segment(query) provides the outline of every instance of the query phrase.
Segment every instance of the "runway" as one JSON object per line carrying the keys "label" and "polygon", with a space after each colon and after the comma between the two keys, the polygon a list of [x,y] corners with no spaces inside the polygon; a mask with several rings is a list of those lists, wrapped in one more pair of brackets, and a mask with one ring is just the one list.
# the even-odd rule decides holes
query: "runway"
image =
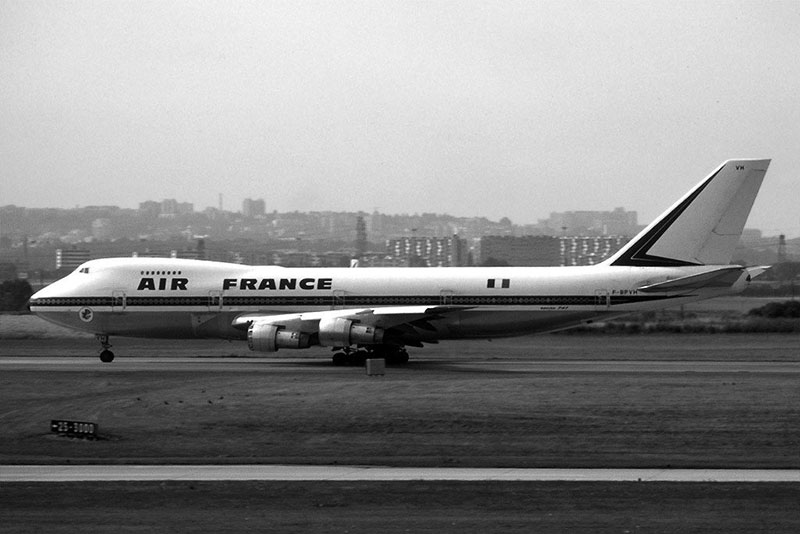
{"label": "runway", "polygon": [[[479,361],[467,359],[456,359],[442,360],[429,359],[414,361],[407,366],[389,368],[386,373],[396,373],[408,369],[444,369],[454,372],[553,373],[737,373],[800,375],[800,362],[794,361],[658,360],[501,360]],[[91,357],[0,357],[0,370],[29,370],[62,372],[94,370],[112,372],[154,371],[169,372],[262,372],[277,373],[290,371],[319,373],[322,366],[328,374],[334,372],[349,374],[360,371],[352,367],[332,367],[329,359],[293,358],[179,358],[172,357],[156,358],[145,357],[121,358],[107,365]]]}
{"label": "runway", "polygon": [[755,483],[800,482],[800,470],[738,469],[610,469],[436,468],[349,466],[272,465],[91,465],[85,466],[63,465],[0,466],[0,482],[76,482],[99,481],[360,481],[490,481],[507,482],[511,481],[544,482],[564,481],[575,482],[684,482]]}
{"label": "runway", "polygon": [[[201,475],[227,481],[230,467],[182,467],[173,473],[162,465],[215,463],[217,457],[232,465],[246,464],[245,475],[259,479],[298,479],[310,470],[321,480],[348,480],[352,477],[392,479],[447,480],[456,475],[479,480],[656,480],[775,480],[750,469],[799,469],[796,452],[800,428],[786,422],[795,420],[800,372],[796,336],[558,336],[450,347],[425,347],[407,365],[387,368],[384,377],[367,376],[364,367],[334,367],[325,351],[288,352],[262,357],[223,352],[228,346],[205,349],[175,341],[125,347],[111,364],[100,363],[91,347],[79,346],[82,354],[59,342],[1,343],[0,362],[2,422],[7,434],[2,442],[0,475],[15,465],[68,464],[163,464],[146,476],[140,467],[124,473],[114,470],[69,476],[86,477],[142,476],[187,479]],[[101,439],[85,442],[51,433],[52,419],[98,423]],[[409,469],[421,466],[480,467],[511,466],[527,470],[457,471],[384,471],[343,466],[387,465]],[[653,470],[527,471],[533,468],[648,468],[666,466],[746,469],[738,472]],[[315,464],[331,467],[288,467],[268,474],[251,465]],[[49,466],[24,476],[69,472]],[[798,482],[797,475],[768,471],[769,476]]]}

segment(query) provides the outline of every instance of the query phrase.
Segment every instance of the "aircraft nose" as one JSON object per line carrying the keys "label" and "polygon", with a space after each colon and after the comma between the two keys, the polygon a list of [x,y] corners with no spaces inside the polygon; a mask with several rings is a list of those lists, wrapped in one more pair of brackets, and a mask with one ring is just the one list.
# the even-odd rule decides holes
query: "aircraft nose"
{"label": "aircraft nose", "polygon": [[65,288],[68,286],[63,278],[44,287],[32,295],[30,299],[33,302],[43,299],[65,295]]}
{"label": "aircraft nose", "polygon": [[31,296],[31,300],[34,300],[51,297],[54,293],[54,286],[59,283],[56,281],[42,288],[36,292]]}
{"label": "aircraft nose", "polygon": [[45,297],[46,295],[46,289],[50,286],[45,286],[45,287],[37,291],[31,295],[30,299],[34,300]]}

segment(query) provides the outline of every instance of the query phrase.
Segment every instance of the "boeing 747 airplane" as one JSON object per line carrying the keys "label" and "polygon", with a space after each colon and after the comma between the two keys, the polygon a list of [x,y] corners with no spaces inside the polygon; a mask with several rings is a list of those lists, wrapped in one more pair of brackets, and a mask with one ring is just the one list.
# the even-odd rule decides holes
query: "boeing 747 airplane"
{"label": "boeing 747 airplane", "polygon": [[216,338],[246,340],[251,350],[265,353],[318,346],[334,348],[334,364],[356,363],[368,357],[386,358],[390,362],[407,362],[406,346],[418,347],[443,340],[489,338],[550,332],[636,312],[670,307],[708,298],[739,293],[764,269],[729,264],[770,161],[746,159],[723,163],[612,257],[595,266],[563,267],[362,268],[284,268],[276,266],[252,266],[186,259],[122,258],[90,260],[64,278],[37,292],[30,300],[31,311],[54,323],[95,334],[102,345],[101,361],[113,361],[109,336],[131,336],[165,338]]}

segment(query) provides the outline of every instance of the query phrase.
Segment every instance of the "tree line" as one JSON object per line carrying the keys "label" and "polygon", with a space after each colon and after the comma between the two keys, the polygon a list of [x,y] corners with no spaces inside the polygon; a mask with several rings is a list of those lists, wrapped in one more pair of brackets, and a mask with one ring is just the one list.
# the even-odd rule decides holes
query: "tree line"
{"label": "tree line", "polygon": [[5,312],[12,311],[12,312],[23,311],[27,309],[28,301],[33,293],[31,285],[25,280],[8,280],[0,283],[0,310]]}

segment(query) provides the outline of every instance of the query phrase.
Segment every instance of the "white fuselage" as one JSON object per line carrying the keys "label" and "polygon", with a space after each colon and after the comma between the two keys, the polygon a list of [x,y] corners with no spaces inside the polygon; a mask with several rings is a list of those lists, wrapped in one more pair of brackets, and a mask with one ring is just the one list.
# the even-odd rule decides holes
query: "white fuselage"
{"label": "white fuselage", "polygon": [[151,337],[244,339],[245,333],[231,325],[237,317],[253,314],[261,317],[342,309],[352,310],[381,308],[444,307],[449,313],[428,317],[424,326],[415,330],[421,341],[463,338],[487,338],[553,331],[612,316],[667,307],[739,291],[744,288],[744,279],[730,287],[676,292],[641,292],[641,287],[681,277],[710,271],[720,266],[674,267],[637,267],[603,266],[575,267],[373,268],[286,268],[271,266],[250,266],[193,260],[128,258],[90,261],[73,273],[36,293],[31,300],[31,310],[49,321],[95,334]]}

